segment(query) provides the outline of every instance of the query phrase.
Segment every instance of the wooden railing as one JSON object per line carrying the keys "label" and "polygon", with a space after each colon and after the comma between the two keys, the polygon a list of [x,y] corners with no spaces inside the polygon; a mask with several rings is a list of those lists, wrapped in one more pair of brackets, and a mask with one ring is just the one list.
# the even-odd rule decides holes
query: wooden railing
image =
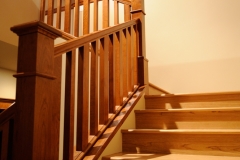
{"label": "wooden railing", "polygon": [[16,112],[15,112],[16,107],[13,103],[12,105],[7,108],[9,109],[7,109],[1,113],[0,114],[0,159],[3,160],[11,160],[12,158],[13,152],[13,143],[14,125],[15,117],[14,117]]}
{"label": "wooden railing", "polygon": [[[89,148],[93,145],[112,119],[113,118],[108,116],[116,114],[123,106],[127,102],[128,98],[136,88],[147,84],[147,60],[145,59],[144,30],[144,16],[142,0],[118,0],[114,1],[115,8],[114,15],[114,26],[110,27],[109,13],[109,1],[85,0],[81,1],[77,0],[72,4],[69,0],[65,0],[65,5],[63,10],[60,0],[58,0],[57,8],[53,9],[55,5],[53,0],[49,0],[47,10],[44,9],[46,2],[42,0],[41,21],[32,22],[12,27],[11,30],[19,35],[18,64],[17,74],[15,76],[17,80],[16,103],[16,113],[14,117],[14,128],[13,149],[8,152],[12,153],[12,159],[24,159],[28,160],[43,159],[58,159],[59,155],[63,155],[63,160],[72,160],[77,153],[78,159],[82,159]],[[125,22],[119,25],[119,16],[118,7],[119,3],[124,3],[125,9]],[[94,4],[94,32],[90,34],[90,3]],[[98,18],[98,6],[101,2],[103,7],[102,30],[97,27],[100,20]],[[83,26],[79,26],[79,6],[83,4]],[[57,37],[62,37],[68,41],[54,46],[54,41]],[[64,127],[63,140],[60,135],[60,123],[64,123]],[[64,11],[64,26],[60,25],[61,15]],[[60,116],[62,106],[64,109],[64,117]],[[63,148],[59,147],[59,140],[63,142]],[[74,19],[71,14],[74,7]],[[130,15],[130,8],[133,8]],[[53,23],[56,18],[56,25]],[[74,23],[70,23],[72,18]],[[46,25],[43,21],[47,21]],[[80,36],[80,32],[84,33]],[[60,95],[64,95],[62,99]]]}
{"label": "wooden railing", "polygon": [[0,113],[11,106],[15,101],[14,99],[4,98],[0,98]]}
{"label": "wooden railing", "polygon": [[[77,150],[84,152],[88,145],[89,141],[88,142],[89,133],[94,136],[98,134],[100,124],[103,125],[108,122],[109,113],[115,113],[117,108],[122,106],[123,102],[123,99],[127,98],[129,93],[134,90],[134,85],[139,85],[137,78],[137,62],[138,56],[136,51],[137,43],[136,31],[138,20],[133,20],[126,23],[95,33],[77,39],[71,40],[55,47],[55,57],[61,53],[66,53],[67,64],[66,67],[66,82],[65,86],[66,96],[74,92],[74,84],[78,85],[77,94],[77,119],[77,141],[76,139]],[[65,126],[71,126],[74,122],[73,116],[74,112],[74,106],[72,105],[75,99],[69,99],[67,104],[65,100],[65,117],[70,117],[66,122],[65,118]],[[78,75],[76,83],[69,83],[74,80],[75,70],[75,62],[72,61],[73,57],[78,57],[77,65]],[[73,146],[73,137],[71,140],[68,139],[64,142],[72,146],[63,145],[67,150]],[[66,127],[64,133],[74,131],[73,124],[71,128]],[[126,45],[127,41],[131,43],[131,45]],[[77,51],[71,51],[77,47]],[[74,136],[69,134],[66,138],[72,136]],[[89,51],[89,43],[91,48]],[[97,52],[99,49],[99,55]]]}
{"label": "wooden railing", "polygon": [[[120,20],[118,19],[123,19],[123,22],[129,21],[131,18],[131,4],[132,6],[131,0],[110,0],[112,1],[106,0],[64,0],[66,1],[60,0],[55,1],[53,0],[42,0],[41,3],[40,20],[46,23],[73,35],[78,37],[86,34],[106,28],[113,25],[119,24]],[[110,11],[114,15],[112,16],[110,15]],[[119,7],[121,5],[124,7]]]}

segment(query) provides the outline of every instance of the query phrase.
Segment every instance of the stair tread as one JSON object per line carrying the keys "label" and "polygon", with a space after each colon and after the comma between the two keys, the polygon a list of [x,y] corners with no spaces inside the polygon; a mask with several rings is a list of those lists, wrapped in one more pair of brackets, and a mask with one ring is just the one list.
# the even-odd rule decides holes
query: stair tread
{"label": "stair tread", "polygon": [[111,159],[112,160],[117,160],[121,159],[126,160],[130,160],[134,159],[136,160],[140,159],[142,160],[146,159],[163,160],[204,160],[239,160],[239,157],[225,156],[219,156],[201,155],[183,154],[163,154],[145,153],[118,153],[116,154],[110,155],[105,157],[103,160]]}
{"label": "stair tread", "polygon": [[240,95],[240,92],[238,91],[234,91],[236,92],[220,92],[204,93],[178,93],[170,94],[172,93],[167,94],[153,95],[146,95],[143,97],[147,98],[151,98],[166,97],[178,97],[182,96],[186,97],[193,96],[209,96],[222,95],[226,96],[227,95]]}
{"label": "stair tread", "polygon": [[162,134],[166,133],[167,134],[199,134],[240,134],[240,129],[165,129],[167,130],[161,129],[124,129],[120,132],[125,133],[149,133]]}
{"label": "stair tread", "polygon": [[135,113],[141,113],[145,112],[143,113],[156,112],[180,112],[195,111],[200,111],[198,112],[205,111],[240,111],[240,107],[221,107],[217,108],[183,108],[167,109],[153,109],[139,110],[135,110]]}

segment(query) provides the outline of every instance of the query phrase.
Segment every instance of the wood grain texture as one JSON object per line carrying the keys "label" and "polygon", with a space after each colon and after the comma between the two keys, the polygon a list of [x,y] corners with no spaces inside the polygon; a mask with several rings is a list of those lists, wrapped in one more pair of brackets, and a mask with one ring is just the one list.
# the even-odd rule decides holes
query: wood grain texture
{"label": "wood grain texture", "polygon": [[[24,159],[28,160],[35,159],[58,159],[58,153],[54,155],[52,151],[48,148],[60,147],[57,141],[51,141],[53,130],[51,117],[54,116],[54,112],[52,108],[53,103],[53,99],[51,91],[53,86],[54,73],[53,66],[53,60],[54,40],[60,32],[54,30],[53,28],[41,22],[32,22],[11,28],[11,30],[18,34],[20,36],[19,40],[18,61],[17,77],[16,106],[17,113],[16,116],[16,120],[14,124],[15,131],[14,142],[14,150],[13,159]],[[29,140],[25,140],[27,136]],[[44,49],[44,54],[41,53]]]}
{"label": "wood grain texture", "polygon": [[[61,94],[61,88],[62,66],[62,57],[60,56],[54,58],[54,75],[56,78],[53,83],[52,86],[52,91],[51,91],[53,98],[52,112],[52,116],[48,118],[52,119],[51,120],[52,131],[51,135],[51,139],[50,143],[57,144],[59,144],[59,140],[60,134],[59,136],[60,128],[60,110],[61,102],[60,104]],[[51,150],[51,155],[55,155],[59,153],[59,147],[53,147],[49,150]]]}
{"label": "wood grain texture", "polygon": [[133,75],[133,84],[138,84],[138,74],[137,76],[138,71],[137,64],[138,51],[138,47],[137,34],[136,25],[135,25],[131,27],[132,37],[132,44],[131,42],[132,46],[132,55],[133,69],[132,67]]}
{"label": "wood grain texture", "polygon": [[[119,106],[120,106],[122,99],[121,100],[121,96],[120,89],[121,91],[120,84],[121,86],[120,81],[120,71],[121,73],[120,68],[120,37],[119,32],[118,32],[114,34],[114,53],[113,57],[114,61],[114,107]],[[117,108],[114,108],[113,111],[113,113],[115,113],[115,109]]]}
{"label": "wood grain texture", "polygon": [[122,40],[121,44],[122,60],[121,67],[122,65],[122,81],[121,79],[122,83],[122,91],[123,93],[122,92],[123,97],[128,97],[128,91],[132,91],[130,90],[128,90],[128,69],[127,71],[128,67],[128,60],[127,56],[128,58],[127,47],[127,36],[126,29],[122,29],[124,30],[120,31],[121,37],[121,42]]}
{"label": "wood grain texture", "polygon": [[99,120],[99,116],[98,101],[99,103],[98,94],[99,96],[98,89],[98,53],[97,54],[98,47],[97,49],[98,44],[98,40],[96,41],[91,43],[91,66],[90,86],[90,134],[92,135],[96,135],[98,131]]}
{"label": "wood grain texture", "polygon": [[74,52],[70,52],[66,53],[66,67],[65,86],[65,96],[64,123],[64,141],[63,158],[66,159],[73,159],[74,155],[74,105],[75,97],[74,99],[75,89],[75,50]]}
{"label": "wood grain texture", "polygon": [[45,12],[45,0],[41,0],[40,9],[40,19],[39,17],[40,21],[44,22]]}
{"label": "wood grain texture", "polygon": [[89,131],[88,124],[89,116],[89,107],[88,109],[89,101],[89,87],[90,83],[89,74],[89,45],[88,43],[79,49],[79,58],[78,65],[79,63],[78,74],[78,103],[77,128],[77,144],[76,142],[77,147],[77,151],[84,151],[87,147],[88,143]]}
{"label": "wood grain texture", "polygon": [[127,4],[124,4],[124,20],[125,22],[131,20],[131,13],[130,15],[131,6]]}
{"label": "wood grain texture", "polygon": [[54,4],[54,0],[48,0],[48,13],[47,20],[47,24],[52,25],[53,25],[53,14]]}
{"label": "wood grain texture", "polygon": [[146,101],[145,100],[146,105],[146,109],[151,109],[178,108],[203,108],[208,107],[206,108],[213,107],[227,107],[231,106],[232,107],[236,107],[240,106],[240,92],[223,92],[221,93],[216,93],[190,94],[174,95],[168,94],[170,95],[154,96],[155,95],[150,96],[146,95],[145,97]]}
{"label": "wood grain texture", "polygon": [[240,108],[218,108],[196,109],[185,109],[155,110],[147,110],[135,111],[136,123],[136,128],[139,129],[240,129]]}
{"label": "wood grain texture", "polygon": [[65,0],[65,9],[64,24],[64,31],[68,33],[70,33],[71,29],[71,0]]}
{"label": "wood grain texture", "polygon": [[12,159],[13,155],[13,143],[14,129],[14,125],[16,110],[16,105],[14,104],[9,108],[5,110],[5,111],[0,114],[0,143],[1,141],[0,154],[1,152],[0,157],[2,159]]}
{"label": "wood grain texture", "polygon": [[79,3],[78,5],[79,0],[75,0],[74,15],[74,36],[77,36],[78,38],[79,34],[79,24],[80,20],[79,11]]}
{"label": "wood grain texture", "polygon": [[113,35],[110,35],[109,38],[109,95],[113,95],[111,96],[109,96],[109,113],[114,113],[115,108],[114,95],[114,55],[113,57],[114,50],[113,46],[114,40]]}
{"label": "wood grain texture", "polygon": [[99,4],[98,6],[98,0],[94,0],[94,29],[92,30],[97,31],[98,29],[98,8]]}
{"label": "wood grain texture", "polygon": [[120,3],[124,4],[131,5],[132,1],[130,0],[115,0],[113,1],[118,1]]}
{"label": "wood grain texture", "polygon": [[103,157],[102,160],[111,160],[128,159],[136,159],[147,160],[151,159],[164,160],[239,160],[239,157],[227,156],[219,156],[201,155],[181,154],[164,154],[146,153],[117,153],[107,156]]}
{"label": "wood grain texture", "polygon": [[223,132],[215,131],[188,131],[190,132],[176,130],[166,131],[161,132],[161,130],[132,130],[134,131],[122,130],[123,140],[123,152],[136,152],[136,147],[140,147],[140,152],[147,153],[176,153],[199,154],[211,155],[224,156],[240,156],[239,144],[240,138],[239,133],[240,135],[240,130],[227,131]]}
{"label": "wood grain texture", "polygon": [[129,101],[125,101],[121,110],[117,110],[117,113],[112,115],[111,118],[114,121],[109,121],[106,125],[106,129],[105,127],[102,134],[100,134],[100,135],[96,142],[93,146],[87,153],[85,159],[90,159],[97,160],[106,147],[113,137],[117,132],[123,123],[135,106],[144,93],[145,92],[144,88],[139,88],[137,87],[130,96],[128,100]]}
{"label": "wood grain texture", "polygon": [[4,109],[4,110],[10,107],[15,101],[14,99],[10,99],[0,98],[0,109]]}
{"label": "wood grain texture", "polygon": [[85,35],[89,33],[90,18],[90,0],[83,0],[83,35]]}
{"label": "wood grain texture", "polygon": [[132,51],[132,46],[131,35],[132,37],[131,32],[131,27],[128,27],[126,30],[127,46],[127,63],[128,61],[127,66],[128,66],[127,69],[127,79],[128,83],[127,81],[128,87],[127,85],[128,91],[129,91],[133,90],[134,86],[133,81],[133,74],[132,67],[133,69],[132,54],[133,54]]}
{"label": "wood grain texture", "polygon": [[0,126],[0,140],[1,144],[0,151],[1,154],[0,155],[1,157],[0,158],[3,159],[8,159],[9,157],[8,158],[9,144],[9,133],[10,121],[5,122],[3,125]]}
{"label": "wood grain texture", "polygon": [[70,51],[74,48],[77,48],[85,44],[85,43],[89,43],[93,41],[98,38],[102,38],[103,37],[115,33],[113,32],[117,32],[122,29],[130,26],[134,25],[139,22],[138,19],[136,19],[128,22],[104,29],[100,31],[77,38],[76,38],[72,40],[67,41],[55,46],[55,56],[57,56],[69,51]]}
{"label": "wood grain texture", "polygon": [[103,9],[102,7],[103,11],[103,18],[102,19],[103,21],[102,26],[103,24],[103,29],[109,27],[109,0],[102,0],[103,6],[102,4]]}
{"label": "wood grain texture", "polygon": [[118,1],[114,1],[114,25],[120,24],[119,23],[119,2]]}
{"label": "wood grain texture", "polygon": [[62,4],[62,0],[57,0],[57,8],[56,13],[57,11],[56,16],[56,28],[61,29],[61,12]]}
{"label": "wood grain texture", "polygon": [[107,35],[106,37],[101,39],[100,42],[101,43],[100,46],[100,124],[104,124],[108,121],[109,107],[109,96],[110,98],[109,91],[109,38]]}

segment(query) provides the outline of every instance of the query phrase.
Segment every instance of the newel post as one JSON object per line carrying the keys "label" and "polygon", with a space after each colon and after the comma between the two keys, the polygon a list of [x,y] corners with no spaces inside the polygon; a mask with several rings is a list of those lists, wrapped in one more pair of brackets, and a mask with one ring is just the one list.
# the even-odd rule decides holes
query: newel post
{"label": "newel post", "polygon": [[132,0],[132,12],[131,10],[132,15],[132,19],[136,19],[139,18],[140,20],[140,21],[137,26],[137,38],[139,39],[138,50],[138,81],[142,87],[143,84],[144,85],[146,86],[146,94],[148,94],[148,86],[149,82],[148,77],[148,61],[146,58],[146,51],[145,32],[145,19],[144,4],[144,0]]}
{"label": "newel post", "polygon": [[59,123],[54,124],[52,118],[56,112],[53,108],[53,96],[52,92],[54,89],[52,88],[54,81],[54,39],[60,35],[60,33],[42,22],[35,21],[35,22],[28,23],[12,27],[11,30],[19,36],[18,57],[17,74],[13,76],[17,77],[16,103],[17,111],[16,118],[16,122],[14,125],[14,144],[13,155],[14,159],[35,160],[46,160],[51,159],[58,160],[58,153],[52,149],[55,147],[59,148],[59,140],[51,140],[54,136],[51,134],[56,133],[57,128],[59,134],[59,126],[53,126]]}

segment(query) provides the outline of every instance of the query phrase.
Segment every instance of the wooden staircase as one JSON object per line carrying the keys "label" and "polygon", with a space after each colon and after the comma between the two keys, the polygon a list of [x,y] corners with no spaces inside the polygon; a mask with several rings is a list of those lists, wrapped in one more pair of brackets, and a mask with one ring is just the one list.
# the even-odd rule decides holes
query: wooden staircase
{"label": "wooden staircase", "polygon": [[156,96],[146,95],[145,98],[145,110],[135,110],[136,125],[136,129],[122,130],[122,153],[120,153],[104,157],[103,160],[112,159],[152,159],[150,158],[167,160],[178,159],[203,159],[207,160],[220,159],[234,160],[240,159],[240,92],[229,92],[227,93],[195,94],[171,95],[173,94]]}

